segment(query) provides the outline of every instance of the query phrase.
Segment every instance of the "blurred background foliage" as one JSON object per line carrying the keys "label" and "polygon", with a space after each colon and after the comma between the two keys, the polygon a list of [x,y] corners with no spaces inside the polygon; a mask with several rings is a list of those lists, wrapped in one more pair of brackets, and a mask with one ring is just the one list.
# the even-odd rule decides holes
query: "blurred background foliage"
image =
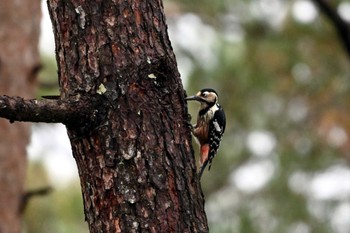
{"label": "blurred background foliage", "polygon": [[[350,128],[349,106],[350,98],[350,61],[338,37],[334,26],[317,8],[312,1],[304,0],[289,1],[285,0],[164,0],[170,36],[184,84],[189,96],[204,87],[211,87],[217,90],[221,104],[225,109],[227,117],[227,127],[218,156],[214,161],[210,172],[205,172],[202,179],[202,186],[206,199],[207,214],[211,233],[350,233],[350,172],[349,168]],[[26,232],[88,232],[84,219],[78,178],[57,189],[54,182],[48,179],[43,165],[36,160],[30,164],[28,189],[48,185],[54,186],[54,191],[49,196],[32,199],[26,211]],[[57,89],[51,89],[57,82],[54,58],[44,56],[43,61],[45,72],[40,79],[44,87],[38,95],[57,94]],[[332,8],[346,20],[350,21],[350,1],[332,1]],[[197,105],[190,103],[189,108],[194,122]]]}
{"label": "blurred background foliage", "polygon": [[30,190],[33,190],[48,186],[53,188],[53,190],[44,196],[33,197],[29,202],[25,214],[25,219],[24,228],[25,232],[42,233],[46,232],[55,233],[67,233],[88,232],[87,224],[84,221],[84,212],[82,199],[80,190],[80,186],[78,178],[67,183],[63,187],[57,186],[54,182],[50,182],[45,169],[40,161],[31,161],[28,171],[27,183],[30,185]]}

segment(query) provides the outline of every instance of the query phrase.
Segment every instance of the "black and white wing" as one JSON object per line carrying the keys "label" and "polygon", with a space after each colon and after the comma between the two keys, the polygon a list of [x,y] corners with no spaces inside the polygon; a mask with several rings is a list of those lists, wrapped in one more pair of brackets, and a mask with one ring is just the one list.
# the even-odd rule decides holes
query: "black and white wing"
{"label": "black and white wing", "polygon": [[210,170],[211,166],[212,160],[216,155],[220,145],[225,129],[226,123],[226,119],[224,111],[220,105],[219,108],[215,113],[211,123],[209,127],[209,151],[208,160],[209,165],[208,170]]}

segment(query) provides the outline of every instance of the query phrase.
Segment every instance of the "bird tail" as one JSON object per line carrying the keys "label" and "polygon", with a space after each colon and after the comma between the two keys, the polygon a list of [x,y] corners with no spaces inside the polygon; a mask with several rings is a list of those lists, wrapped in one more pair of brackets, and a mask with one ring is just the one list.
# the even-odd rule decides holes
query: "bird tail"
{"label": "bird tail", "polygon": [[201,177],[209,161],[207,160],[205,161],[204,162],[200,167],[199,171],[199,175],[198,173],[199,176],[199,179],[201,179]]}

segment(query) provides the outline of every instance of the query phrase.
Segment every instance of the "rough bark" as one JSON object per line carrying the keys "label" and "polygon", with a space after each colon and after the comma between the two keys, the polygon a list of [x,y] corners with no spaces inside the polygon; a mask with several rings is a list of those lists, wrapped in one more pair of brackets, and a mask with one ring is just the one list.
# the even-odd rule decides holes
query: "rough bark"
{"label": "rough bark", "polygon": [[[23,1],[1,0],[0,3],[0,93],[10,95],[19,95],[28,98],[32,98],[34,90],[36,74],[39,67],[39,58],[37,49],[40,25],[40,1],[34,0]],[[0,188],[0,233],[17,233],[21,232],[21,220],[20,209],[26,170],[26,144],[27,146],[30,130],[30,124],[18,123],[11,125],[7,120],[1,119],[0,122]]]}
{"label": "rough bark", "polygon": [[170,42],[168,38],[162,3],[158,0],[101,1],[67,0],[49,0],[49,9],[53,23],[56,43],[56,56],[59,68],[59,81],[62,100],[83,96],[91,97],[92,103],[102,98],[94,113],[96,117],[81,119],[80,124],[71,124],[67,126],[80,177],[84,203],[85,215],[91,232],[208,232],[206,216],[204,210],[204,201],[196,174],[196,167],[192,149],[190,132],[186,123],[187,114],[184,98],[184,93]]}

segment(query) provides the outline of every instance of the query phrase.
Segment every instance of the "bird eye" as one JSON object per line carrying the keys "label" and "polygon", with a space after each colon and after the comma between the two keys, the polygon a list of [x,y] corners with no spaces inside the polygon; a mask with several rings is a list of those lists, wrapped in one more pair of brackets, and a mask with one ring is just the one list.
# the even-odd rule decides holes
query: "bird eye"
{"label": "bird eye", "polygon": [[207,97],[208,96],[208,92],[203,92],[202,95],[203,97]]}

